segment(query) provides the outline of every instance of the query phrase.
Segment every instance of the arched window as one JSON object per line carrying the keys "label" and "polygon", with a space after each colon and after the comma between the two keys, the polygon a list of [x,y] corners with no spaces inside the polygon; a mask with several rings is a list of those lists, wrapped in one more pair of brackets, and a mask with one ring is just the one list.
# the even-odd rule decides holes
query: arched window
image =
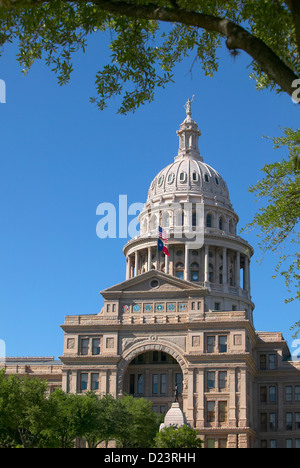
{"label": "arched window", "polygon": [[212,216],[209,212],[209,214],[207,214],[206,219],[206,227],[207,227],[211,228],[212,226]]}
{"label": "arched window", "polygon": [[192,227],[196,227],[197,225],[197,215],[196,211],[193,211],[192,214]]}
{"label": "arched window", "polygon": [[155,213],[153,216],[152,214],[151,221],[151,230],[153,230],[157,229],[158,225],[157,215],[156,217]]}
{"label": "arched window", "polygon": [[219,229],[222,230],[223,230],[224,222],[223,223],[223,219],[222,215],[219,219]]}
{"label": "arched window", "polygon": [[144,218],[142,225],[142,234],[147,234],[148,230],[148,219],[146,218]]}
{"label": "arched window", "polygon": [[199,280],[199,264],[197,262],[193,262],[191,265],[191,281],[198,282]]}
{"label": "arched window", "polygon": [[175,267],[175,276],[178,278],[183,279],[184,277],[184,264],[182,262],[178,262]]}
{"label": "arched window", "polygon": [[170,226],[170,216],[169,212],[165,211],[164,210],[162,217],[162,227],[166,228]]}
{"label": "arched window", "polygon": [[177,208],[174,213],[175,219],[175,225],[178,226],[184,226],[184,210],[181,208]]}

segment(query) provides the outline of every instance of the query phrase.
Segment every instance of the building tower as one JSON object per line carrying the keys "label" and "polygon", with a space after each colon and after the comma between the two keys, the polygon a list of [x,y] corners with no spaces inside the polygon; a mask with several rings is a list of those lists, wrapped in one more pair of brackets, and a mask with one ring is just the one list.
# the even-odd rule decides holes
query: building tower
{"label": "building tower", "polygon": [[[128,242],[124,248],[127,265],[127,279],[154,269],[205,287],[209,293],[205,302],[205,310],[246,310],[251,323],[254,305],[251,301],[250,290],[250,260],[253,253],[252,247],[236,233],[238,218],[232,207],[226,183],[217,171],[204,162],[198,147],[198,140],[201,133],[191,115],[191,106],[189,100],[186,106],[187,114],[177,133],[179,137],[179,149],[173,163],[161,170],[151,183],[146,204],[139,218],[141,229],[140,235]],[[157,251],[157,239],[158,225],[169,233],[169,257]]]}
{"label": "building tower", "polygon": [[[204,161],[198,146],[200,131],[191,114],[191,100],[186,103],[186,117],[177,133],[179,138],[179,150],[172,163],[160,171],[151,184],[144,208],[139,217],[141,229],[140,234],[125,244],[126,280],[103,291],[104,305],[99,314],[67,316],[62,327],[64,331],[64,352],[62,358],[62,387],[64,391],[82,393],[90,390],[101,393],[110,393],[117,397],[126,394],[149,399],[155,411],[167,413],[174,401],[174,393],[188,424],[198,429],[206,447],[245,447],[300,446],[300,413],[296,413],[300,398],[300,380],[299,363],[289,361],[290,352],[281,333],[256,332],[253,323],[253,308],[250,290],[250,260],[253,253],[252,247],[236,233],[238,218],[231,204],[226,184],[218,172]],[[158,225],[168,232],[169,256],[157,250]],[[286,420],[294,432],[287,433]]]}

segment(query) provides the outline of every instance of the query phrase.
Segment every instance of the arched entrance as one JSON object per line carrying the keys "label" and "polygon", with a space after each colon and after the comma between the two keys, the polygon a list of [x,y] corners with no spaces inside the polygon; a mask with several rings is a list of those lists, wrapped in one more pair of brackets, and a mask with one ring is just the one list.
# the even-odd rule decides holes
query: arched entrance
{"label": "arched entrance", "polygon": [[187,368],[186,363],[175,347],[156,342],[154,338],[153,343],[142,343],[132,348],[124,356],[118,367],[118,395],[127,394],[138,398],[142,397],[152,402],[154,410],[160,413],[166,413],[174,400],[175,388],[177,386],[179,397],[180,404],[185,396]]}

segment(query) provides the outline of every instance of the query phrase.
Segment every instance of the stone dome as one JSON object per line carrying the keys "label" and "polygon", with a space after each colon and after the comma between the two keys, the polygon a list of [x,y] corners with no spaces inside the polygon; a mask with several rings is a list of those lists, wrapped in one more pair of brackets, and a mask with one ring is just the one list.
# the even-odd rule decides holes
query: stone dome
{"label": "stone dome", "polygon": [[177,132],[180,142],[178,153],[173,162],[159,172],[152,182],[149,189],[148,194],[147,203],[151,203],[156,201],[158,197],[164,198],[166,195],[168,199],[173,194],[174,197],[185,194],[196,198],[200,198],[203,202],[209,201],[216,203],[227,208],[232,209],[227,186],[224,180],[216,170],[207,164],[203,162],[203,158],[200,154],[198,147],[198,139],[201,134],[196,123],[191,116],[191,112],[189,111],[186,118],[180,126],[180,130]]}
{"label": "stone dome", "polygon": [[183,192],[188,192],[192,195],[197,196],[201,196],[205,199],[212,199],[231,209],[232,207],[229,196],[229,192],[226,183],[219,173],[213,168],[207,164],[199,160],[187,156],[183,156],[159,172],[152,182],[149,189],[147,201],[151,202],[154,198],[168,194]]}

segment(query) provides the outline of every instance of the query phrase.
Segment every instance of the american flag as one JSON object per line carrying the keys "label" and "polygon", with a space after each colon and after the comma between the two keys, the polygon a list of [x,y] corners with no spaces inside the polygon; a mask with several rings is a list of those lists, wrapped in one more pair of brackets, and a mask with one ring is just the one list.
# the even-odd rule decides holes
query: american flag
{"label": "american flag", "polygon": [[166,231],[159,226],[158,229],[158,237],[162,239],[163,241],[167,243],[168,241],[168,235],[167,231]]}

